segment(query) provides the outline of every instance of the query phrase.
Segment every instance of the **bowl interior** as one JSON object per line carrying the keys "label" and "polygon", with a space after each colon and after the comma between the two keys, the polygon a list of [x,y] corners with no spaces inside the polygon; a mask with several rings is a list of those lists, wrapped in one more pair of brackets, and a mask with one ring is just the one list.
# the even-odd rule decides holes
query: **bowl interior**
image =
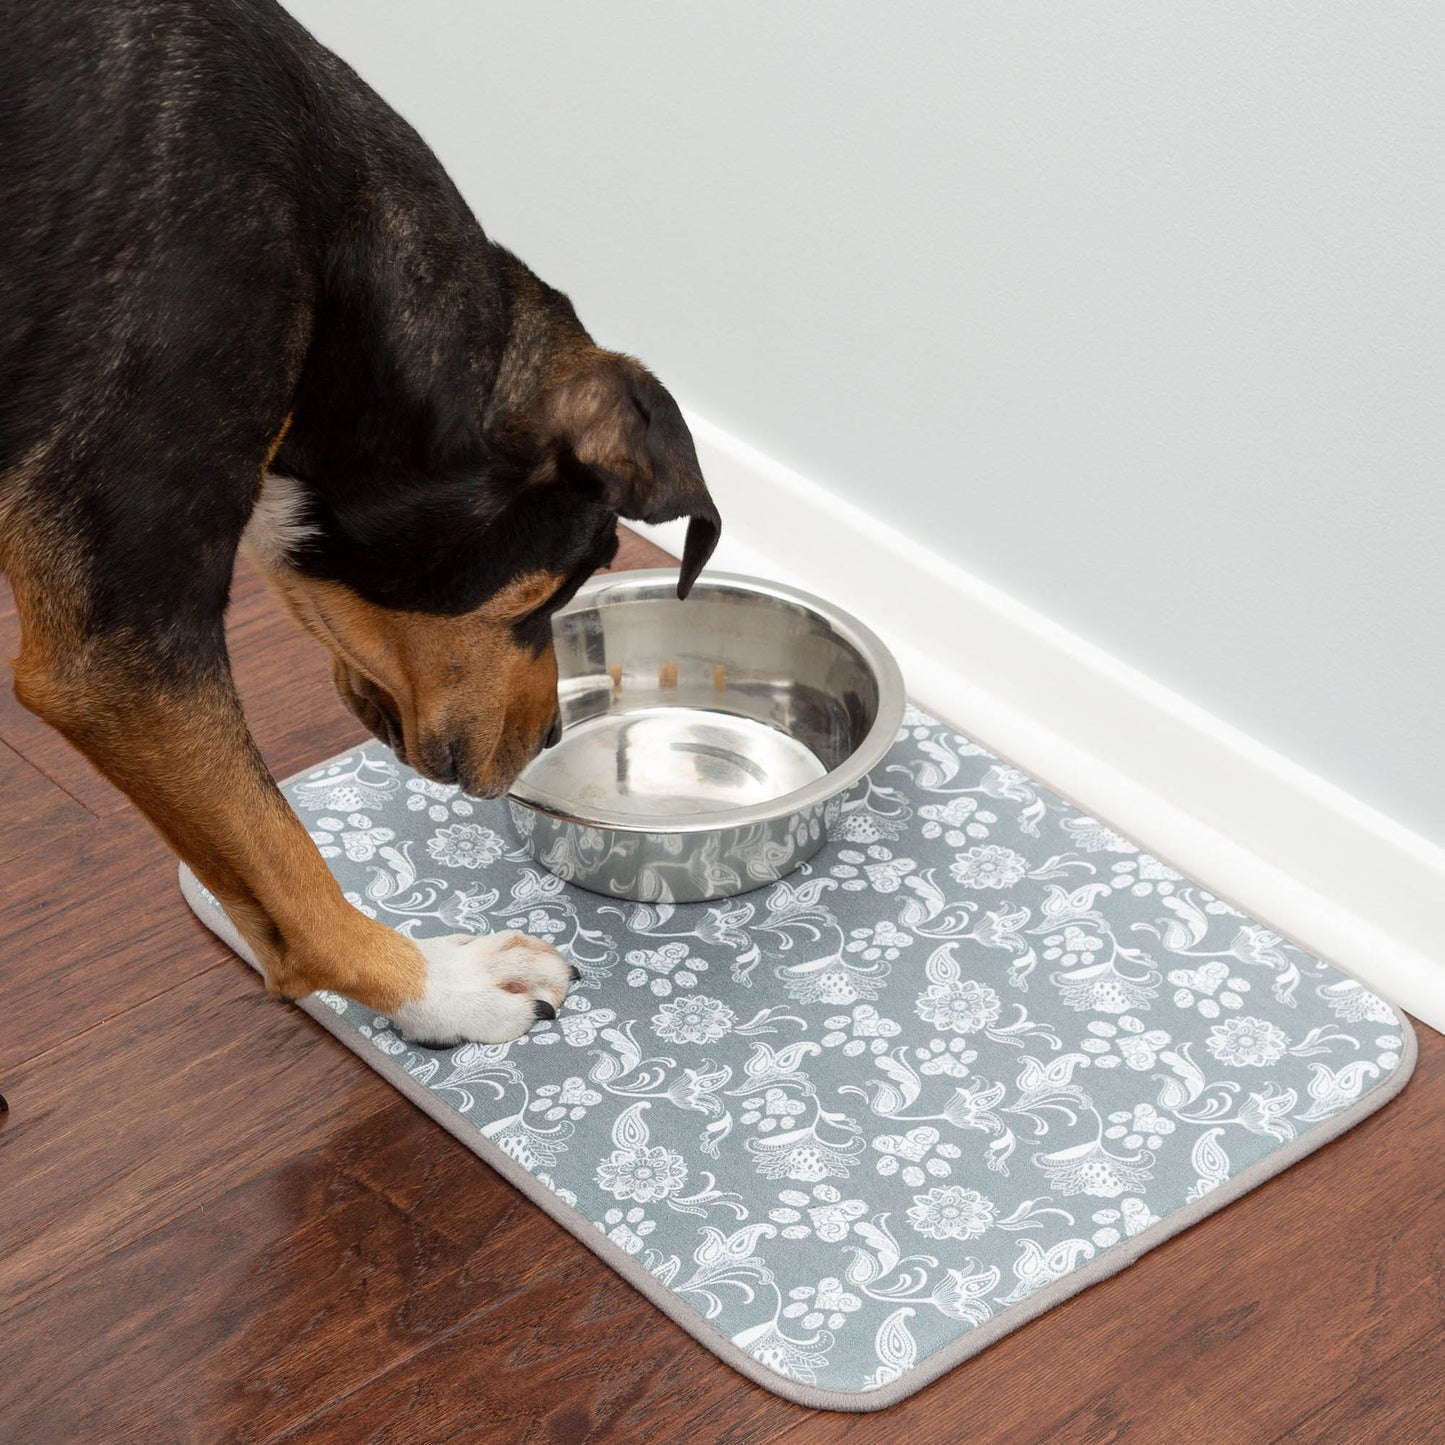
{"label": "bowl interior", "polygon": [[675,598],[676,575],[668,572],[597,578],[554,621],[564,733],[560,742],[534,760],[512,791],[516,799],[580,821],[638,826],[759,808],[819,783],[852,759],[880,717],[879,643],[863,629],[782,589],[726,577],[701,580],[684,603]]}

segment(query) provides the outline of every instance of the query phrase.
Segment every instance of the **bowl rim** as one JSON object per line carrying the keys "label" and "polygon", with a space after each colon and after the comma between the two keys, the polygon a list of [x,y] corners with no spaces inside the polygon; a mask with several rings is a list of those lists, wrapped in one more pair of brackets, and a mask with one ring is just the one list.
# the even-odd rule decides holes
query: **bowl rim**
{"label": "bowl rim", "polygon": [[[562,823],[604,831],[632,834],[694,834],[720,832],[780,821],[824,803],[852,787],[877,765],[895,741],[904,716],[906,697],[901,671],[895,658],[876,633],[842,609],[809,592],[767,579],[742,574],[710,570],[697,580],[691,596],[712,588],[727,588],[797,604],[822,619],[859,652],[878,683],[878,708],[868,732],[843,762],[814,781],[763,803],[681,816],[595,813],[587,817],[526,794],[525,771],[505,796],[508,802]],[[593,576],[556,615],[558,619],[593,607],[610,593],[623,601],[629,593],[657,592],[662,587],[675,597],[677,573],[671,568],[647,568]]]}

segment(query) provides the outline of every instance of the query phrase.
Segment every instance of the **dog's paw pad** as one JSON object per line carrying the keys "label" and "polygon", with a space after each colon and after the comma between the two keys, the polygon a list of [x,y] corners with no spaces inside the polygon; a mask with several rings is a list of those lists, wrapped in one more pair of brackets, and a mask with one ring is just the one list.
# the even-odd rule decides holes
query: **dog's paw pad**
{"label": "dog's paw pad", "polygon": [[394,1021],[405,1037],[433,1047],[448,1047],[462,1042],[503,1043],[522,1036],[538,1021],[554,1019],[575,976],[572,967],[549,945],[519,932],[484,935],[459,934],[415,941],[427,961],[426,990],[422,998],[393,1011]]}

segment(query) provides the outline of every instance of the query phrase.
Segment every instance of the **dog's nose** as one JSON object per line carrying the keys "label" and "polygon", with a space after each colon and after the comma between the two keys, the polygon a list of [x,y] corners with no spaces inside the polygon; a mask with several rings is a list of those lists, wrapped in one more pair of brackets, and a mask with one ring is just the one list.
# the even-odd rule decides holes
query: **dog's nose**
{"label": "dog's nose", "polygon": [[458,782],[458,773],[455,755],[452,745],[448,742],[437,740],[430,743],[424,755],[424,759],[427,769],[436,781],[449,784]]}
{"label": "dog's nose", "polygon": [[563,725],[560,710],[554,716],[548,731],[543,741],[543,748],[548,749],[555,746],[561,739],[563,731]]}

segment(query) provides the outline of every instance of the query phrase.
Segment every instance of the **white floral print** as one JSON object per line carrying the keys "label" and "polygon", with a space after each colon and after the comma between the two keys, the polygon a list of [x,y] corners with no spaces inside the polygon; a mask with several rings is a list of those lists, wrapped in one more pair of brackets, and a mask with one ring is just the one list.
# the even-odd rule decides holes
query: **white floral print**
{"label": "white floral print", "polygon": [[1099,1140],[1070,1148],[1034,1156],[1034,1162],[1044,1173],[1054,1191],[1064,1196],[1081,1194],[1112,1198],[1141,1187],[1152,1178],[1153,1157],[1147,1154],[1125,1158],[1111,1154]]}
{"label": "white floral print", "polygon": [[556,1017],[509,1044],[431,1050],[408,1043],[385,1018],[328,992],[313,1004],[360,1049],[403,1074],[539,1181],[606,1251],[619,1251],[761,1364],[790,1378],[848,1391],[877,1389],[1084,1264],[1126,1244],[1397,1078],[1407,1041],[1397,1014],[1379,997],[1240,913],[979,748],[912,710],[891,755],[841,811],[824,852],[784,882],[709,905],[627,904],[579,892],[525,857],[504,807],[409,774],[377,743],[326,764],[285,789],[354,907],[414,935],[519,929],[559,947],[581,975]]}
{"label": "white floral print", "polygon": [[501,856],[505,846],[499,834],[492,829],[470,823],[460,823],[437,830],[427,843],[427,849],[432,858],[449,868],[479,869],[488,866]]}
{"label": "white floral print", "polygon": [[1012,887],[1022,879],[1027,871],[1027,859],[1011,849],[997,845],[974,846],[957,857],[949,866],[949,870],[956,881],[971,889],[1000,889]]}
{"label": "white floral print", "polygon": [[723,1038],[732,1030],[737,1018],[731,1008],[717,999],[701,995],[693,995],[663,1004],[652,1019],[653,1030],[662,1039],[675,1044],[706,1044]]}
{"label": "white floral print", "polygon": [[937,1028],[964,1034],[973,1033],[986,1028],[999,1018],[1002,1006],[997,992],[989,986],[973,979],[943,984],[933,984],[919,996],[914,1007],[920,1017]]}
{"label": "white floral print", "polygon": [[974,1189],[954,1185],[934,1188],[915,1196],[907,1214],[908,1221],[918,1233],[935,1240],[970,1240],[980,1237],[995,1221],[998,1212],[991,1201]]}
{"label": "white floral print", "polygon": [[1276,1062],[1283,1057],[1288,1047],[1288,1039],[1283,1030],[1271,1022],[1252,1016],[1228,1019],[1211,1029],[1206,1046],[1211,1054],[1222,1063],[1236,1067],[1260,1067]]}
{"label": "white floral print", "polygon": [[1382,1023],[1393,1023],[1395,1019],[1394,1011],[1383,999],[1352,979],[1342,979],[1336,983],[1320,986],[1318,995],[1328,1004],[1337,1019],[1352,1023],[1367,1021]]}
{"label": "white floral print", "polygon": [[596,1182],[613,1197],[648,1203],[664,1199],[680,1190],[687,1178],[687,1166],[680,1156],[662,1147],[643,1147],[632,1149],[617,1149],[597,1166]]}

